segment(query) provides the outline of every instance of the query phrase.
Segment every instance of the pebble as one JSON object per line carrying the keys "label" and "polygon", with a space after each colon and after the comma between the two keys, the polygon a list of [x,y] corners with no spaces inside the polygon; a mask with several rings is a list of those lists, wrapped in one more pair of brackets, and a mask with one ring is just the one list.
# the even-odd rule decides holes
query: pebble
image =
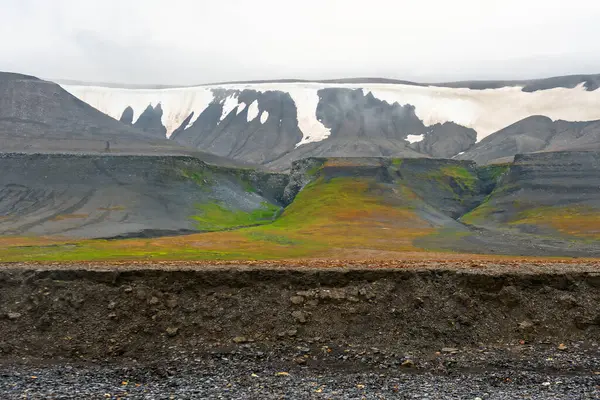
{"label": "pebble", "polygon": [[169,337],[173,337],[177,335],[179,331],[179,328],[175,327],[170,327],[166,329],[166,332]]}
{"label": "pebble", "polygon": [[10,312],[6,314],[9,320],[15,320],[21,318],[22,314],[20,313],[14,312]]}

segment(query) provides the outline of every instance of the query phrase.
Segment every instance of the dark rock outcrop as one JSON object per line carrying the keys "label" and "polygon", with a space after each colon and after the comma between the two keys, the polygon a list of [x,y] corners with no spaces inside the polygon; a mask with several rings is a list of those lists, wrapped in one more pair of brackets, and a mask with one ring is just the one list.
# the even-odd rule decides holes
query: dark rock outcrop
{"label": "dark rock outcrop", "polygon": [[163,111],[160,103],[153,107],[149,104],[148,106],[133,125],[134,127],[139,129],[153,136],[161,138],[166,138],[167,129],[163,125],[161,120],[163,113]]}
{"label": "dark rock outcrop", "polygon": [[[361,89],[330,88],[318,91],[319,101],[315,116],[331,133],[326,139],[297,146],[303,136],[298,125],[297,107],[288,92],[275,91],[259,92],[252,90],[235,91],[231,90],[214,90],[215,99],[199,116],[190,128],[178,130],[170,137],[185,146],[192,146],[202,150],[223,156],[259,164],[264,164],[273,169],[286,170],[290,168],[293,161],[308,157],[425,157],[429,156],[450,157],[472,146],[475,141],[475,131],[456,124],[438,124],[428,127],[417,117],[413,106],[387,103],[376,98],[369,92],[366,96]],[[236,97],[241,105],[234,109],[221,120],[224,100],[230,96]],[[427,144],[420,148],[408,145],[407,135],[425,135]],[[254,103],[258,106],[258,114],[248,117],[250,105]]]}
{"label": "dark rock outcrop", "polygon": [[[302,138],[302,133],[298,127],[296,107],[292,99],[288,93],[271,91],[261,93],[251,90],[238,91],[224,90],[214,90],[215,99],[198,117],[190,128],[183,130],[179,130],[172,135],[172,139],[186,146],[192,146],[205,151],[223,156],[258,164],[265,164],[293,150],[295,146]],[[235,108],[221,120],[223,110],[223,101],[230,96],[236,96],[240,104],[244,104],[242,112]],[[255,101],[258,108],[258,115],[248,117],[249,108]],[[268,114],[268,118],[262,118]]]}
{"label": "dark rock outcrop", "polygon": [[132,125],[133,121],[134,111],[131,106],[128,106],[123,112],[122,117],[121,115],[120,122],[121,122],[128,125]]}
{"label": "dark rock outcrop", "polygon": [[437,124],[430,126],[424,136],[423,140],[419,142],[411,144],[410,147],[423,154],[429,155],[435,158],[451,158],[469,149],[476,143],[477,137],[477,132],[472,129],[466,128],[453,122],[447,122],[442,124]]}

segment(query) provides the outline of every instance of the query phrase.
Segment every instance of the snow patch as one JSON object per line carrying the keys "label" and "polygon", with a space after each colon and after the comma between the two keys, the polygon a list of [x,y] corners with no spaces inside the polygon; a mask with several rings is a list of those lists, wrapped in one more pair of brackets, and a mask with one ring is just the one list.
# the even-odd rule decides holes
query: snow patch
{"label": "snow patch", "polygon": [[316,117],[316,112],[319,101],[318,91],[319,87],[312,87],[309,85],[297,85],[291,89],[291,87],[286,90],[290,95],[296,106],[297,112],[298,126],[304,137],[295,145],[298,147],[304,144],[321,141],[329,137],[331,133],[330,129],[324,126]]}
{"label": "snow patch", "polygon": [[[506,87],[495,89],[477,90],[428,86],[417,86],[398,84],[327,84],[312,82],[276,83],[239,84],[162,89],[130,89],[75,85],[63,85],[64,89],[90,105],[118,120],[128,105],[134,109],[134,123],[149,104],[161,103],[163,110],[162,122],[167,129],[167,137],[193,112],[196,120],[213,100],[213,89],[243,90],[248,89],[263,92],[274,90],[288,93],[296,105],[298,122],[303,138],[297,145],[321,141],[329,137],[331,131],[316,118],[316,111],[319,100],[318,91],[324,88],[339,88],[362,89],[365,94],[370,92],[375,97],[390,104],[413,105],[417,116],[427,125],[452,121],[477,131],[478,141],[493,133],[531,115],[544,115],[554,120],[561,119],[571,121],[588,121],[600,119],[600,90],[589,91],[581,84],[574,88],[557,88],[532,92],[523,92],[521,87]],[[238,106],[237,96],[229,96],[223,103],[222,119],[236,107],[240,113],[245,106]],[[255,100],[248,108],[248,122],[259,116],[258,104]]]}
{"label": "snow patch", "polygon": [[222,115],[221,113],[220,121],[221,121],[227,117],[237,106],[238,108],[238,102],[237,95],[231,95],[226,98],[225,99],[222,104]]}
{"label": "snow patch", "polygon": [[255,99],[250,105],[248,108],[247,117],[247,121],[250,122],[254,120],[254,119],[258,117],[259,113],[258,103]]}
{"label": "snow patch", "polygon": [[236,115],[239,115],[246,107],[246,103],[240,103],[237,108]]}
{"label": "snow patch", "polygon": [[261,124],[264,124],[267,120],[269,116],[268,110],[267,112],[266,110],[262,112],[260,119]]}
{"label": "snow patch", "polygon": [[420,142],[424,139],[424,135],[423,134],[419,135],[414,135],[410,134],[412,135],[408,135],[406,139],[411,143],[411,144]]}
{"label": "snow patch", "polygon": [[71,85],[61,85],[65,90],[81,100],[115,119],[120,120],[124,110],[129,106],[133,109],[133,124],[137,121],[140,115],[148,106],[160,103],[163,111],[161,120],[163,125],[167,130],[167,138],[171,135],[173,131],[180,127],[184,120],[194,111],[194,116],[193,120],[198,118],[213,100],[212,87],[194,87],[159,89],[138,89],[110,88],[95,86]]}

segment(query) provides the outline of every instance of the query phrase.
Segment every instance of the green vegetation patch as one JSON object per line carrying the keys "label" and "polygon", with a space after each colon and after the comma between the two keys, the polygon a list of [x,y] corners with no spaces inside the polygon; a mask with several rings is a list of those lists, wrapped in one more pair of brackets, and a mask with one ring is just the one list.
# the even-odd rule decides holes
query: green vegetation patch
{"label": "green vegetation patch", "polygon": [[444,165],[438,169],[427,172],[422,177],[427,180],[433,181],[438,183],[445,187],[448,191],[456,193],[457,188],[464,192],[470,192],[472,193],[477,191],[478,183],[478,178],[475,172],[461,165]]}
{"label": "green vegetation patch", "polygon": [[467,224],[474,225],[483,221],[490,219],[491,215],[498,211],[490,202],[491,195],[488,195],[482,203],[474,209],[469,212],[461,217],[460,221]]}
{"label": "green vegetation patch", "polygon": [[501,177],[510,170],[510,164],[506,163],[504,164],[496,164],[484,166],[479,167],[478,169],[481,179],[488,181],[498,182]]}
{"label": "green vegetation patch", "polygon": [[210,232],[257,225],[272,223],[279,213],[280,208],[276,206],[266,202],[261,203],[261,207],[250,212],[246,212],[241,210],[231,210],[222,204],[215,202],[197,205],[199,214],[192,217],[197,223],[197,229]]}

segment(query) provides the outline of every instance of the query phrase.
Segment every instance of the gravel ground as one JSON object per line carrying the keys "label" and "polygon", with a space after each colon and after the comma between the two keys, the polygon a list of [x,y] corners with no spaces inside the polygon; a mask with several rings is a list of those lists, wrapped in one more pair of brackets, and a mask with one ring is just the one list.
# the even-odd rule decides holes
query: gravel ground
{"label": "gravel ground", "polygon": [[263,354],[250,347],[241,352],[220,353],[193,360],[182,358],[163,363],[147,364],[52,364],[42,365],[5,364],[0,367],[0,393],[2,399],[258,399],[499,399],[600,399],[600,376],[594,369],[597,364],[597,352],[587,350],[559,351],[552,349],[524,348],[519,357],[514,357],[515,348],[480,349],[439,356],[438,360],[416,359],[414,368],[386,368],[380,361],[388,357],[381,354],[377,362],[338,362],[310,365],[295,365],[276,360],[277,357],[286,358],[283,354]]}

